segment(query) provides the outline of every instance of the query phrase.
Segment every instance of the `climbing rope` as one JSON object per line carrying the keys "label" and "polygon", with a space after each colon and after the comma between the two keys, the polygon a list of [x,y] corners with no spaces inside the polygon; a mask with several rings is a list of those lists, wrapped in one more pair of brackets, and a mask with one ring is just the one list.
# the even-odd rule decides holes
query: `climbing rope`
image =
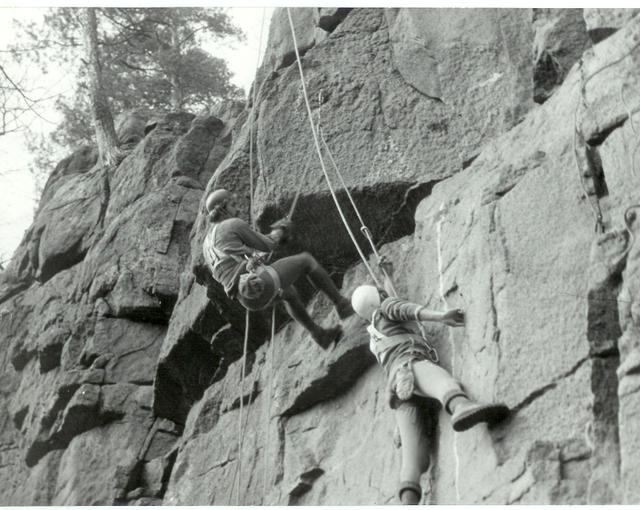
{"label": "climbing rope", "polygon": [[[237,465],[238,483],[236,494],[236,505],[240,505],[240,492],[242,469],[242,448],[244,436],[244,432],[242,423],[243,411],[243,399],[244,385],[246,374],[246,361],[250,320],[250,312],[247,308],[245,319],[245,330],[243,346],[241,378],[239,400],[238,435],[238,461]],[[250,145],[249,150],[250,154],[249,161],[249,183],[250,187],[249,216],[252,227],[255,228],[255,219],[253,213],[253,200],[254,194],[253,185],[254,181],[253,164],[253,149],[255,108],[257,96],[256,93],[256,85],[254,82],[253,89],[253,95],[252,106],[250,114]],[[259,68],[259,63],[262,46],[264,22],[266,9],[263,8],[262,20],[259,40],[258,51],[256,59],[256,70],[254,75],[257,76]]]}
{"label": "climbing rope", "polygon": [[[445,296],[444,286],[442,252],[442,246],[441,242],[442,236],[442,225],[444,217],[445,207],[445,203],[442,201],[439,211],[439,217],[436,228],[437,236],[437,263],[439,279],[439,286],[440,296],[446,310],[450,309]],[[453,433],[453,450],[455,462],[455,472],[454,481],[456,496],[456,502],[460,502],[460,491],[459,487],[460,471],[460,460],[458,448],[458,434]],[[448,330],[448,339],[451,346],[451,374],[455,378],[455,361],[456,355],[452,329]]]}
{"label": "climbing rope", "polygon": [[[336,163],[332,153],[324,137],[320,122],[320,113],[322,102],[322,93],[319,94],[318,132],[324,148],[347,195],[354,211],[361,225],[360,230],[368,241],[378,264],[378,267],[383,274],[385,281],[389,287],[389,289],[394,297],[399,297],[391,278],[384,267],[381,263],[382,259],[376,247],[369,229],[365,224],[363,219],[344,179]],[[431,358],[434,363],[438,363],[439,359],[437,351],[428,341],[428,336],[424,324],[416,319],[415,323],[419,330],[425,346],[428,350]]]}
{"label": "climbing rope", "polygon": [[348,224],[347,220],[339,203],[334,189],[329,178],[323,157],[315,126],[313,122],[313,118],[308,96],[299,52],[292,18],[290,8],[287,7],[287,13],[295,51],[297,63],[300,75],[304,100],[316,149],[324,175],[332,197],[347,231],[363,262],[369,273],[378,287],[382,286],[374,273]]}
{"label": "climbing rope", "polygon": [[243,432],[242,418],[243,416],[243,396],[246,368],[246,359],[250,321],[250,311],[246,309],[245,322],[245,330],[243,346],[243,350],[241,374],[240,394],[239,405],[238,430],[238,459],[237,468],[239,473],[238,480],[238,484],[236,494],[236,505],[240,505],[240,491],[242,468],[242,454]]}
{"label": "climbing rope", "polygon": [[[238,489],[241,485],[241,474],[239,470],[239,466],[236,462],[236,468],[234,472],[230,488],[228,500],[228,505],[231,505],[232,494],[233,490],[236,485],[236,479],[238,479]],[[249,412],[247,412],[244,421],[242,425],[241,442],[242,446],[244,443],[244,439],[249,419]],[[250,390],[248,401],[248,405],[250,405],[254,402],[255,386]],[[258,380],[261,374],[259,371],[256,377]]]}
{"label": "climbing rope", "polygon": [[[632,110],[627,103],[624,97],[624,93],[623,93],[626,83],[622,83],[620,89],[620,99],[624,106],[627,111],[627,115],[631,125],[632,131],[636,138],[638,134],[635,127],[633,120],[633,114]],[[639,175],[636,171],[636,156],[638,149],[640,146],[640,139],[635,145],[632,152],[631,159],[631,170],[633,175],[637,177]]]}
{"label": "climbing rope", "polygon": [[306,161],[304,170],[303,171],[301,179],[300,179],[298,188],[293,200],[289,211],[286,217],[287,219],[291,220],[292,217],[295,210],[304,185],[306,180],[307,175],[311,165],[311,157],[308,157]]}
{"label": "climbing rope", "polygon": [[621,256],[622,259],[628,254],[632,247],[635,242],[635,236],[632,230],[631,225],[632,222],[635,218],[632,219],[630,214],[632,210],[636,208],[640,208],[640,204],[636,204],[628,207],[625,211],[624,215],[624,219],[625,227],[629,235],[629,238],[627,246],[625,250]]}
{"label": "climbing rope", "polygon": [[[256,373],[255,380],[261,380],[263,373],[263,369],[269,360],[269,373],[267,376],[267,386],[268,390],[266,399],[268,403],[268,417],[270,414],[270,405],[273,369],[275,329],[275,307],[272,308],[271,339],[269,349],[264,362],[260,366]],[[230,487],[230,491],[227,504],[231,504],[231,494],[236,486],[236,479],[238,483],[238,492],[242,486],[242,467],[239,456]],[[241,426],[239,455],[241,455],[243,448],[247,426],[249,419],[249,413],[248,410]],[[254,397],[256,390],[256,385],[254,384],[249,394],[248,405],[251,405],[254,401]],[[263,477],[263,501],[264,499],[264,485],[266,478],[266,473]],[[268,435],[265,451],[269,450]],[[243,401],[242,394],[239,401],[241,406]],[[238,496],[236,493],[236,504],[238,504]],[[266,427],[268,433],[268,422]]]}
{"label": "climbing rope", "polygon": [[[376,247],[369,229],[366,225],[345,182],[326,141],[320,125],[318,131],[324,148],[345,191],[356,215],[361,225],[360,230],[370,244],[372,251],[378,263],[380,262],[381,257]],[[397,297],[397,293],[390,278],[383,266],[378,266],[391,287],[394,297]]]}
{"label": "climbing rope", "polygon": [[270,438],[269,432],[270,428],[271,399],[272,387],[274,356],[275,322],[275,306],[272,307],[271,328],[271,338],[268,353],[269,371],[267,379],[267,393],[265,401],[266,411],[263,421],[263,429],[265,436],[265,442],[263,454],[263,468],[262,491],[262,504],[264,505],[266,496],[267,472],[269,464]]}
{"label": "climbing rope", "polygon": [[[253,213],[254,180],[253,165],[253,153],[254,131],[254,123],[256,99],[257,99],[256,82],[253,85],[252,105],[250,115],[250,145],[249,150],[250,154],[249,159],[250,183],[250,207],[249,214],[252,227],[255,227],[255,219]],[[262,19],[256,63],[256,69],[255,75],[256,77],[259,69],[259,64],[262,47],[264,22],[266,9],[263,7]],[[259,171],[260,169],[260,161],[259,163]]]}
{"label": "climbing rope", "polygon": [[584,63],[581,57],[580,62],[581,80],[582,84],[581,89],[581,99],[578,100],[574,114],[574,125],[573,148],[574,157],[581,187],[594,215],[595,227],[595,232],[604,232],[603,216],[597,195],[592,201],[591,194],[587,188],[584,179],[583,171],[580,164],[580,158],[578,152],[578,140],[585,151],[586,142],[582,133],[578,127],[578,111],[581,104],[587,111],[585,86],[588,81],[584,79]]}
{"label": "climbing rope", "polygon": [[[378,264],[381,258],[375,244],[371,233],[369,229],[366,225],[352,196],[339,168],[327,143],[321,125],[321,112],[324,101],[322,92],[318,92],[318,131],[319,137],[328,156],[333,166],[335,172],[339,179],[342,186],[345,191],[355,213],[360,223],[360,230],[368,241]],[[389,276],[382,266],[380,269],[390,285],[395,297],[397,297],[397,293]]]}
{"label": "climbing rope", "polygon": [[[581,56],[579,63],[581,82],[581,100],[578,101],[574,115],[574,130],[573,149],[581,185],[587,199],[593,211],[596,224],[596,231],[604,232],[603,216],[599,204],[597,196],[593,204],[586,188],[580,167],[577,146],[577,138],[580,137],[583,144],[585,144],[584,137],[578,129],[577,122],[578,107],[582,104],[585,110],[588,111],[586,95],[586,87],[590,80],[606,69],[611,67],[621,62],[640,46],[640,42],[637,42],[618,58],[604,65],[586,77],[584,73],[584,60]],[[620,91],[620,97],[628,112],[628,118],[630,119],[632,130],[636,133],[632,118],[631,112],[624,101],[622,89],[623,85]],[[635,175],[635,154],[638,147],[637,145],[632,154],[632,171]]]}

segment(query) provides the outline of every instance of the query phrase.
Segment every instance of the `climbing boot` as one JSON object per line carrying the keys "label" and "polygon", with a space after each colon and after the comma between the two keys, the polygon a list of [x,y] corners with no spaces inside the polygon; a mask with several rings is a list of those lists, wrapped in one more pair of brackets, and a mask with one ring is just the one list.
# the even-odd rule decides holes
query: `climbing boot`
{"label": "climbing boot", "polygon": [[354,314],[354,310],[349,300],[343,297],[340,301],[335,304],[336,311],[341,320],[343,320],[349,317]]}
{"label": "climbing boot", "polygon": [[337,344],[340,338],[341,338],[342,330],[340,326],[336,326],[334,327],[325,329],[319,327],[312,332],[312,338],[321,348],[325,350],[329,348],[333,343]]}
{"label": "climbing boot", "polygon": [[421,486],[417,483],[409,481],[405,481],[400,484],[399,491],[398,495],[402,505],[416,505],[420,502],[422,494]]}
{"label": "climbing boot", "polygon": [[503,404],[483,404],[470,401],[458,403],[452,415],[452,426],[455,431],[459,432],[467,430],[479,423],[484,422],[490,425],[500,422],[509,415],[509,410],[507,406]]}

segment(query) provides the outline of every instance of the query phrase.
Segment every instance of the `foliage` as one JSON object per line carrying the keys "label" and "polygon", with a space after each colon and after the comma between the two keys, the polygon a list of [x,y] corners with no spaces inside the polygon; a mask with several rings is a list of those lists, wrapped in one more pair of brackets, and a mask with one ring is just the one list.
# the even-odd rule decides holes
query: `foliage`
{"label": "foliage", "polygon": [[[226,10],[218,8],[97,8],[102,71],[107,96],[114,116],[130,108],[148,108],[158,110],[180,109],[195,113],[225,99],[239,97],[242,91],[230,83],[231,76],[225,61],[202,49],[215,42],[241,40],[243,35],[231,22]],[[22,24],[22,28],[28,42],[14,45],[11,49],[16,62],[32,61],[38,64],[44,73],[56,67],[68,70],[68,79],[75,83],[72,93],[59,96],[54,106],[63,119],[48,139],[31,133],[27,143],[36,156],[33,164],[37,167],[44,165],[50,171],[52,160],[59,159],[60,147],[67,151],[94,140],[91,122],[87,67],[84,55],[80,9],[68,8],[57,8],[48,10],[43,23]]]}

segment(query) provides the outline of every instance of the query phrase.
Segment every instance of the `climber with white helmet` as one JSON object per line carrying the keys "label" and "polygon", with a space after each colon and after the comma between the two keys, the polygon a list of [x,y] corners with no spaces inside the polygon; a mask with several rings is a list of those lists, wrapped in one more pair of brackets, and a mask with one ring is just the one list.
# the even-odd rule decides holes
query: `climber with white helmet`
{"label": "climber with white helmet", "polygon": [[328,274],[310,253],[305,252],[279,259],[268,265],[255,252],[271,252],[291,234],[292,222],[286,218],[273,224],[272,230],[267,236],[253,230],[243,219],[239,219],[234,196],[226,189],[218,189],[207,196],[206,205],[209,222],[213,224],[203,243],[203,255],[214,279],[221,283],[229,297],[236,298],[248,310],[260,310],[270,306],[276,299],[282,299],[289,314],[311,333],[313,340],[325,350],[338,340],[341,332],[340,326],[325,329],[316,324],[308,314],[293,284],[306,275],[314,286],[325,293],[334,304],[341,320],[354,313],[348,299],[342,296]]}
{"label": "climber with white helmet", "polygon": [[[508,416],[509,410],[504,404],[483,404],[472,401],[462,389],[459,383],[444,369],[437,365],[437,361],[432,354],[434,350],[414,328],[416,321],[436,321],[453,327],[464,326],[464,313],[460,308],[443,312],[432,311],[423,306],[395,297],[389,297],[386,291],[370,285],[363,285],[356,288],[351,297],[352,307],[358,315],[369,323],[370,349],[387,375],[389,405],[395,412],[402,448],[401,484],[399,490],[399,497],[402,504],[419,504],[422,494],[419,482],[421,474],[427,470],[429,463],[429,446],[422,420],[418,419],[421,398],[437,399],[451,416],[453,429],[458,432],[466,430],[481,422],[492,424],[500,421]],[[388,276],[391,272],[391,264],[383,258],[380,262],[385,271],[385,288],[392,289]]]}

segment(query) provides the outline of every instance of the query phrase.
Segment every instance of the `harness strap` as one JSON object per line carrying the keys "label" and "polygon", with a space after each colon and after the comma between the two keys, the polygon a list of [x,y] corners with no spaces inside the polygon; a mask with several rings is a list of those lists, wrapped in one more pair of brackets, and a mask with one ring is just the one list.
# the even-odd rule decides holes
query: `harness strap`
{"label": "harness strap", "polygon": [[406,333],[392,336],[388,336],[379,331],[375,325],[376,317],[381,310],[377,309],[372,313],[371,324],[366,328],[372,340],[370,346],[376,346],[375,351],[371,349],[378,360],[381,364],[381,360],[378,353],[385,351],[400,344],[411,342],[413,346],[417,344],[421,347],[425,347],[428,352],[431,359],[434,363],[438,363],[439,359],[436,349],[430,345],[426,339],[424,334],[412,333]]}

